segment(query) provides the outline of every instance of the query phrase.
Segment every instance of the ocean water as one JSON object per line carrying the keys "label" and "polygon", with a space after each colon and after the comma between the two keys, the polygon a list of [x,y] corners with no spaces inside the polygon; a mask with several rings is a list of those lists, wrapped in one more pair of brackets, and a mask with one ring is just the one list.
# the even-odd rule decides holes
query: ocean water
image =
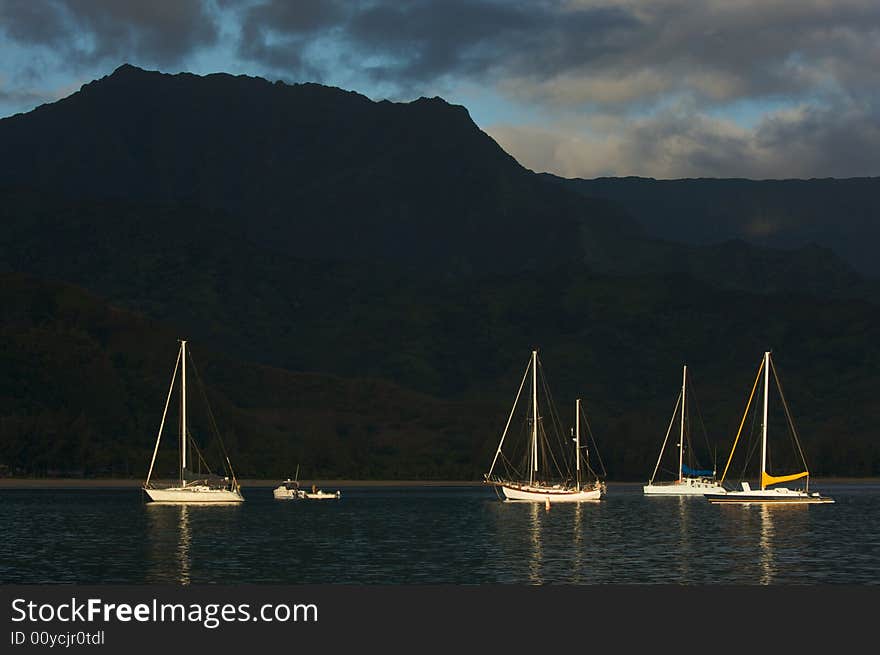
{"label": "ocean water", "polygon": [[173,584],[237,583],[464,584],[501,583],[546,584],[596,584],[600,583],[789,585],[794,584],[880,584],[880,484],[856,483],[814,484],[816,489],[835,498],[836,504],[805,506],[715,506],[700,498],[644,498],[639,484],[612,484],[602,502],[550,506],[500,502],[489,487],[343,487],[340,501],[275,501],[270,488],[243,488],[246,502],[236,506],[180,506],[146,503],[139,489],[0,489],[0,583]]}

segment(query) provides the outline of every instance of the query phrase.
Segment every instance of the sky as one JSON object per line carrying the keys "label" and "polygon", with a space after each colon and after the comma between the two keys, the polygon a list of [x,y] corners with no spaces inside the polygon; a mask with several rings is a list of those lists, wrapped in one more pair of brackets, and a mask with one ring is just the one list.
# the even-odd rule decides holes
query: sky
{"label": "sky", "polygon": [[410,101],[423,95],[466,106],[475,122],[526,167],[567,177],[640,176],[660,178],[737,177],[757,179],[880,176],[880,2],[873,0],[173,0],[0,0],[0,116],[9,116],[67,96],[125,63],[165,72],[246,74],[293,83],[311,81],[356,91],[376,100]]}

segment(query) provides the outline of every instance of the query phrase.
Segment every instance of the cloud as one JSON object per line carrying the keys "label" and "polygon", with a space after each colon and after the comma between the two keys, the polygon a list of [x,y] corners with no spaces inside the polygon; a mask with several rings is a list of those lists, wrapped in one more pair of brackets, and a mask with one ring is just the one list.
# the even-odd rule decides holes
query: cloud
{"label": "cloud", "polygon": [[320,57],[334,51],[337,57],[323,60],[330,67],[342,62],[358,67],[361,74],[374,81],[393,82],[404,89],[425,88],[448,76],[479,78],[503,74],[525,67],[535,72],[567,69],[571,57],[585,62],[621,45],[615,37],[633,28],[638,20],[627,11],[614,5],[567,9],[559,2],[517,2],[513,0],[375,0],[371,2],[349,2],[329,0],[322,2],[306,2],[303,8],[280,1],[264,2],[245,10],[240,49],[241,56],[275,67],[291,62],[298,66],[313,56]]}
{"label": "cloud", "polygon": [[707,0],[697,3],[687,0],[384,0],[308,3],[301,8],[280,1],[268,0],[246,10],[240,50],[243,58],[283,70],[332,78],[335,71],[344,70],[355,84],[379,86],[393,97],[436,94],[473,84],[491,89],[509,102],[544,114],[544,123],[493,125],[486,130],[526,166],[568,176],[643,175],[663,178],[700,176],[787,177],[879,175],[877,129],[880,103],[880,3],[872,0]]}
{"label": "cloud", "polygon": [[745,97],[794,95],[821,90],[859,92],[866,79],[880,81],[878,34],[880,27],[880,5],[873,0],[787,0],[771,3],[755,0],[710,0],[698,3],[680,0],[559,1],[491,0],[373,0],[369,2],[312,1],[292,4],[280,0],[264,2],[245,10],[240,49],[243,57],[281,68],[311,60],[314,66],[331,68],[343,61],[370,79],[394,82],[402,87],[425,88],[451,76],[497,85],[533,102],[612,105],[661,100],[668,93],[688,94],[703,103],[722,103]]}
{"label": "cloud", "polygon": [[183,56],[216,41],[218,33],[216,19],[209,6],[200,0],[51,0],[44,2],[32,2],[28,0],[1,0],[0,5],[0,31],[21,46],[48,48],[67,65],[88,64],[106,61],[116,63],[133,59],[159,65],[177,65]]}
{"label": "cloud", "polygon": [[15,108],[40,95],[40,74],[50,77],[41,87],[61,87],[60,70],[78,77],[127,61],[179,71],[198,59],[287,80],[310,80],[352,88],[372,96],[409,99],[419,95],[444,95],[454,102],[467,102],[455,90],[477,87],[514,109],[508,115],[543,115],[544,124],[496,124],[488,130],[527,166],[571,176],[612,175],[776,177],[877,174],[880,91],[880,4],[875,0],[431,0],[23,0],[0,0],[0,56],[14,48],[17,64],[0,65],[9,82],[0,91],[0,104]]}
{"label": "cloud", "polygon": [[48,100],[55,99],[40,91],[26,88],[10,88],[6,85],[0,83],[0,104],[19,105],[23,105],[32,106],[42,104]]}
{"label": "cloud", "polygon": [[731,121],[707,116],[689,107],[675,107],[648,117],[632,119],[610,114],[594,115],[577,124],[565,123],[550,126],[500,125],[487,127],[487,132],[524,165],[534,170],[554,172],[565,177],[646,176],[666,179],[692,177],[744,177],[764,179],[826,177],[854,177],[880,174],[880,111],[875,107],[851,106],[828,108],[806,106],[775,112],[766,116],[752,128],[744,128]]}

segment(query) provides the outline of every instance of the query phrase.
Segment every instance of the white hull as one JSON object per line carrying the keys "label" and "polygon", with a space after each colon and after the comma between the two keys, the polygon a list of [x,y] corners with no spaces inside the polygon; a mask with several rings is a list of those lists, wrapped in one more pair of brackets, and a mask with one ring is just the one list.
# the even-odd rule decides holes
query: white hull
{"label": "white hull", "polygon": [[644,496],[703,496],[707,494],[717,494],[725,492],[725,488],[716,483],[700,479],[690,478],[685,478],[681,481],[648,484],[643,487]]}
{"label": "white hull", "polygon": [[283,487],[278,487],[273,490],[273,498],[281,500],[293,500],[302,498],[303,493],[304,492],[292,489],[287,489]]}
{"label": "white hull", "polygon": [[512,501],[539,502],[544,503],[548,501],[551,503],[595,501],[600,500],[604,494],[604,486],[587,490],[567,489],[560,487],[543,487],[535,485],[515,485],[502,483],[498,485],[500,487],[505,500]]}
{"label": "white hull", "polygon": [[338,499],[342,496],[340,491],[332,492],[316,491],[318,492],[307,492],[302,490],[288,489],[281,486],[273,490],[273,495],[275,499],[284,500],[317,500]]}
{"label": "white hull", "polygon": [[160,489],[148,488],[143,489],[152,502],[199,504],[218,503],[237,503],[245,501],[239,491],[213,488],[202,485],[194,485],[190,487],[181,487]]}
{"label": "white hull", "polygon": [[331,493],[320,491],[314,493],[306,492],[306,499],[338,499],[341,497],[341,493],[342,492],[338,491]]}
{"label": "white hull", "polygon": [[781,487],[772,489],[756,490],[727,491],[717,494],[707,495],[707,501],[716,504],[750,504],[754,503],[773,504],[808,504],[831,503],[835,502],[832,498],[822,496],[817,492],[807,493],[809,492]]}

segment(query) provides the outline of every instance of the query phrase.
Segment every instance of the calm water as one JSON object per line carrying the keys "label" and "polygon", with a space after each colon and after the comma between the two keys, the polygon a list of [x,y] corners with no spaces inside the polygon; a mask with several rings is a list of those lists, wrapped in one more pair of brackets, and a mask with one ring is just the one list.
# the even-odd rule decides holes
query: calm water
{"label": "calm water", "polygon": [[700,498],[643,498],[640,485],[610,485],[608,498],[598,503],[553,506],[501,503],[487,488],[345,488],[340,501],[295,502],[274,500],[270,488],[244,488],[246,502],[239,506],[201,507],[145,504],[138,489],[0,490],[0,583],[370,583],[533,583],[813,584],[818,583],[877,584],[880,580],[880,484],[824,484],[815,487],[836,498],[837,504],[796,507],[718,507]]}

